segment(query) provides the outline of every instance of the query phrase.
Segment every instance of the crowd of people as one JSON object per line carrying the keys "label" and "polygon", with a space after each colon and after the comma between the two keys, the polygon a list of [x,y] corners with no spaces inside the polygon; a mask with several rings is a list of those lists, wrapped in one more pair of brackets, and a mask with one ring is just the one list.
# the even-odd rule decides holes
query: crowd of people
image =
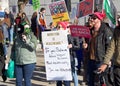
{"label": "crowd of people", "polygon": [[[31,21],[28,20],[26,13],[18,13],[16,17],[14,17],[12,13],[7,9],[5,9],[5,14],[4,19],[0,20],[0,75],[2,76],[4,83],[7,79],[5,72],[7,69],[6,65],[9,63],[5,62],[5,61],[8,57],[8,46],[12,46],[10,58],[11,59],[15,61],[15,68],[16,86],[22,86],[22,81],[24,77],[25,86],[31,86],[31,81],[30,81],[34,71],[36,62],[36,51],[37,41],[38,39],[40,44],[41,42],[41,45],[45,45],[42,42],[42,34],[41,36],[42,31],[50,31],[65,30],[69,33],[67,34],[68,38],[68,47],[70,52],[71,66],[71,70],[73,78],[74,86],[78,86],[79,82],[78,81],[78,76],[81,72],[81,65],[83,65],[84,73],[84,79],[83,77],[84,82],[90,86],[104,86],[101,84],[105,84],[105,86],[119,86],[120,84],[120,73],[119,75],[120,68],[120,64],[119,57],[120,59],[119,52],[119,46],[120,34],[119,36],[120,28],[120,18],[118,15],[116,27],[113,30],[113,28],[109,26],[109,24],[104,22],[105,17],[104,13],[98,12],[94,12],[93,14],[89,15],[88,22],[84,26],[89,27],[91,36],[91,38],[73,37],[72,38],[69,26],[70,25],[79,25],[79,21],[76,17],[74,23],[68,22],[59,21],[56,25],[52,22],[47,26],[45,15],[46,10],[45,8],[41,8],[39,14],[38,12],[34,12],[31,18]],[[62,86],[62,81],[57,80],[59,81],[56,81],[56,86]],[[70,86],[70,81],[63,81],[64,85],[66,86]],[[112,74],[114,77],[111,78]],[[47,28],[49,27],[50,29]]]}

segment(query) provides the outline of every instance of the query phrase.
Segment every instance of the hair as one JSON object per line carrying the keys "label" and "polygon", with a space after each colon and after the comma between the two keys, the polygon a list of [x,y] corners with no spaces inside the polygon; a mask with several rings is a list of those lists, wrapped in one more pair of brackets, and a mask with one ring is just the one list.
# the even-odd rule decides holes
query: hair
{"label": "hair", "polygon": [[24,14],[26,17],[26,13],[24,11],[21,16],[23,17]]}
{"label": "hair", "polygon": [[21,17],[21,13],[17,13],[17,16]]}
{"label": "hair", "polygon": [[31,18],[35,18],[37,16],[37,12],[34,12]]}
{"label": "hair", "polygon": [[41,8],[40,11],[41,12],[47,9],[44,8]]}

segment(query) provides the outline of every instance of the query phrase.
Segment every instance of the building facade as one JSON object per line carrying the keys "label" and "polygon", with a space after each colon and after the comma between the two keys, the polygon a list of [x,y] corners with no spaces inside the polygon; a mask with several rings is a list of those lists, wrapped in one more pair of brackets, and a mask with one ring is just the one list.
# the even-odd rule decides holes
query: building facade
{"label": "building facade", "polygon": [[[55,1],[60,1],[58,0],[40,0],[40,7],[42,7],[46,8],[46,14],[47,24],[48,26],[51,21],[52,23],[52,18],[50,13],[49,4]],[[71,0],[71,12],[69,13],[70,17],[70,21],[73,22],[75,14],[76,14],[77,4],[78,3],[82,0]],[[9,3],[10,11],[13,12],[13,13],[16,17],[17,11],[18,13],[17,2],[19,0],[9,0]],[[30,21],[32,15],[34,11],[32,5],[28,3],[25,8],[24,11],[27,15]],[[117,10],[118,14],[120,14],[120,10],[119,6],[120,6],[119,0],[113,0],[114,3],[116,8],[117,8]],[[87,17],[81,17],[83,18],[79,18],[79,22],[80,20],[79,24],[83,25],[87,20]],[[70,0],[65,0],[68,1]]]}

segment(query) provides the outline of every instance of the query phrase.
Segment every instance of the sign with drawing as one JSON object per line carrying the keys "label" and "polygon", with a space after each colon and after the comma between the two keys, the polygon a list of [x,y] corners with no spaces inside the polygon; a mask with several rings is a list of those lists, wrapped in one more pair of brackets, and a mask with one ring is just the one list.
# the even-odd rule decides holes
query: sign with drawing
{"label": "sign with drawing", "polygon": [[52,3],[52,4],[49,5],[49,7],[52,17],[54,23],[56,24],[61,21],[69,21],[70,20],[69,17],[66,5],[64,0],[60,0],[62,1],[57,1]]}
{"label": "sign with drawing", "polygon": [[94,0],[83,0],[85,1],[81,1],[77,6],[77,15],[76,15],[78,18],[88,15],[92,13],[94,9],[93,10],[94,4],[93,6]]}

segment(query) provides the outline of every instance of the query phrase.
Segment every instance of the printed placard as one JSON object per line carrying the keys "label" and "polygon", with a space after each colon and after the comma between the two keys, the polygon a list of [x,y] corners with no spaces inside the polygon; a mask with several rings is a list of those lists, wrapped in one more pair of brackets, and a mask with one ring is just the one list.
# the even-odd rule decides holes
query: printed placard
{"label": "printed placard", "polygon": [[72,37],[73,36],[79,37],[90,38],[91,37],[89,28],[85,26],[75,25],[70,25],[70,29]]}

